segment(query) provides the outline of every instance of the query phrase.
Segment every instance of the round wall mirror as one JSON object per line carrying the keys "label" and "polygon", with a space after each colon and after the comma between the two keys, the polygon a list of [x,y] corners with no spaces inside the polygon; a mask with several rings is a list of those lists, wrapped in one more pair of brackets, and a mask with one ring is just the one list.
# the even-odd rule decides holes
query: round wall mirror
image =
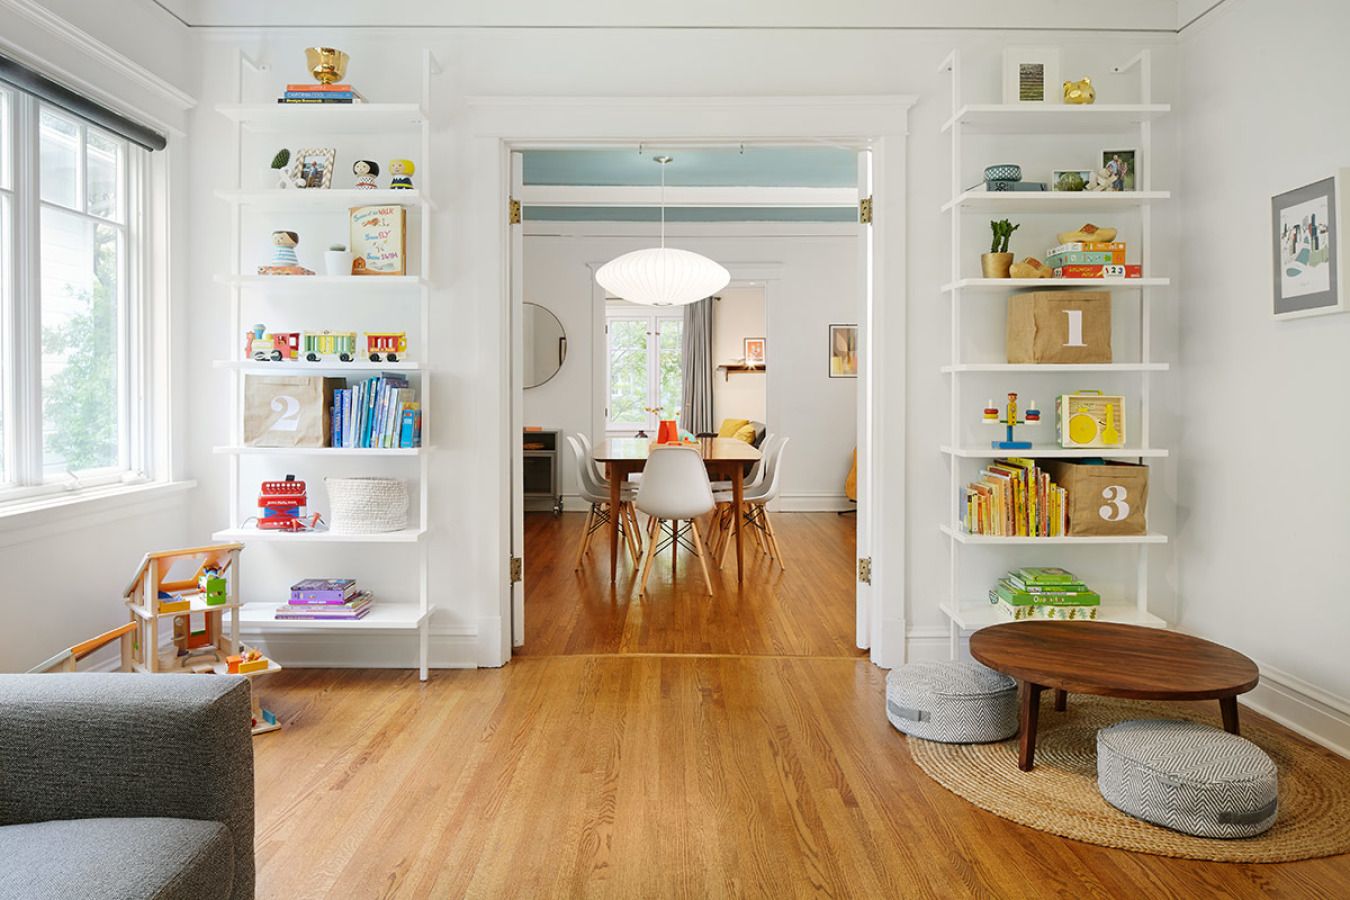
{"label": "round wall mirror", "polygon": [[565,332],[558,318],[548,308],[527,301],[523,304],[524,314],[522,325],[523,333],[523,384],[526,389],[537,387],[547,382],[557,374],[566,358],[567,342]]}

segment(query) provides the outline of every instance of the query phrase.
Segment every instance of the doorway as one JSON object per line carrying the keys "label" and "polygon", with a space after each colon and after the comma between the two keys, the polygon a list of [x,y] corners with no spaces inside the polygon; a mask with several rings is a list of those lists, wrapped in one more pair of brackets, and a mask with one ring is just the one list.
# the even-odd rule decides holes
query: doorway
{"label": "doorway", "polygon": [[[475,260],[467,283],[502,297],[498,314],[483,321],[480,334],[503,349],[500,432],[503,449],[514,448],[511,467],[501,466],[501,509],[486,516],[496,524],[504,559],[523,546],[519,471],[522,416],[511,386],[518,383],[519,311],[520,245],[522,233],[516,222],[523,185],[511,175],[513,155],[529,149],[556,147],[635,147],[644,142],[666,146],[745,146],[824,143],[859,151],[859,195],[870,199],[869,220],[860,230],[859,273],[866,286],[864,313],[859,317],[857,343],[859,360],[858,555],[872,558],[871,583],[858,581],[854,641],[882,665],[896,665],[904,656],[903,364],[887,366],[885,356],[871,352],[875,340],[897,348],[904,345],[904,202],[905,122],[913,97],[879,96],[863,98],[474,98],[471,153],[477,178],[466,190],[466,210],[479,222],[498,215],[502,231],[476,240],[479,251],[494,249],[502,263],[499,270]],[[483,658],[501,663],[510,657],[512,640],[523,638],[523,589],[501,567],[500,629],[484,633]],[[610,201],[619,205],[655,205],[641,190]],[[882,443],[888,448],[885,467],[898,475],[889,479],[871,460]],[[753,200],[753,194],[727,187],[720,192],[737,204]],[[886,417],[880,414],[887,396],[896,398]]]}

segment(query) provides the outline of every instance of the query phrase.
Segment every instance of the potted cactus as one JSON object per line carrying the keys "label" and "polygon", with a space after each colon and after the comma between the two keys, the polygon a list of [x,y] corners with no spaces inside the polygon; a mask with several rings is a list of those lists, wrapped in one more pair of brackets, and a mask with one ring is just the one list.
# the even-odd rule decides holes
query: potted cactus
{"label": "potted cactus", "polygon": [[270,164],[270,177],[280,189],[293,187],[286,168],[290,161],[290,150],[283,148],[276,152]]}
{"label": "potted cactus", "polygon": [[345,245],[340,243],[330,245],[324,256],[326,274],[330,276],[343,276],[351,274],[351,263],[350,256]]}
{"label": "potted cactus", "polygon": [[1009,278],[1014,255],[1009,251],[1009,244],[1012,233],[1021,225],[1013,225],[1008,219],[990,221],[993,238],[990,252],[981,255],[981,263],[983,278]]}

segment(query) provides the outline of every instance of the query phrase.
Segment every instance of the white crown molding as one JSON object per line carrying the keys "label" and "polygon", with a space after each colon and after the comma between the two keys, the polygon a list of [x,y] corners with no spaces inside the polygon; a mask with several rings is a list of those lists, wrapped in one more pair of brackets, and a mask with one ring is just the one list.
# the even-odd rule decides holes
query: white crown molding
{"label": "white crown molding", "polygon": [[[197,106],[196,98],[164,80],[86,32],[78,28],[33,0],[0,0],[0,9],[7,10],[9,14],[27,21],[58,38],[85,56],[136,84],[160,96],[180,110],[187,110]],[[51,69],[68,80],[84,82],[67,72]],[[6,41],[7,46],[15,46]]]}

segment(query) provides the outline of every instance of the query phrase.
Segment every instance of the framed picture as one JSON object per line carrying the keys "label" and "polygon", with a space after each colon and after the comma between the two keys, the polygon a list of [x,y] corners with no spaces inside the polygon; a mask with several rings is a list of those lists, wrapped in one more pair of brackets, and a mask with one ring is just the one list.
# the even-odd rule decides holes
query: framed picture
{"label": "framed picture", "polygon": [[406,208],[397,205],[355,207],[349,210],[349,248],[352,258],[352,275],[390,275],[401,276],[406,274]]}
{"label": "framed picture", "polygon": [[766,339],[762,337],[748,337],[743,339],[743,348],[744,362],[747,366],[764,364],[766,355]]}
{"label": "framed picture", "polygon": [[1339,270],[1347,249],[1342,223],[1350,213],[1347,208],[1346,191],[1350,186],[1350,169],[1342,169],[1332,176],[1272,198],[1273,284],[1273,313],[1276,318],[1292,318],[1347,311],[1346,290]]}
{"label": "framed picture", "polygon": [[1059,50],[1055,48],[1021,46],[1005,48],[1003,58],[1003,99],[1005,104],[1034,103],[1049,104],[1058,103],[1061,97],[1061,84],[1059,70]]}
{"label": "framed picture", "polygon": [[1101,168],[1108,171],[1115,178],[1109,190],[1118,191],[1135,191],[1139,183],[1138,176],[1138,155],[1136,149],[1121,149],[1117,150],[1103,150]]}
{"label": "framed picture", "polygon": [[1094,174],[1091,170],[1081,169],[1052,170],[1050,190],[1054,191],[1071,192],[1085,191],[1093,182]]}
{"label": "framed picture", "polygon": [[856,378],[858,374],[858,326],[854,324],[830,324],[829,329],[829,378]]}
{"label": "framed picture", "polygon": [[297,151],[292,162],[291,179],[299,188],[318,188],[327,189],[331,187],[331,183],[336,153],[335,148],[305,148]]}

